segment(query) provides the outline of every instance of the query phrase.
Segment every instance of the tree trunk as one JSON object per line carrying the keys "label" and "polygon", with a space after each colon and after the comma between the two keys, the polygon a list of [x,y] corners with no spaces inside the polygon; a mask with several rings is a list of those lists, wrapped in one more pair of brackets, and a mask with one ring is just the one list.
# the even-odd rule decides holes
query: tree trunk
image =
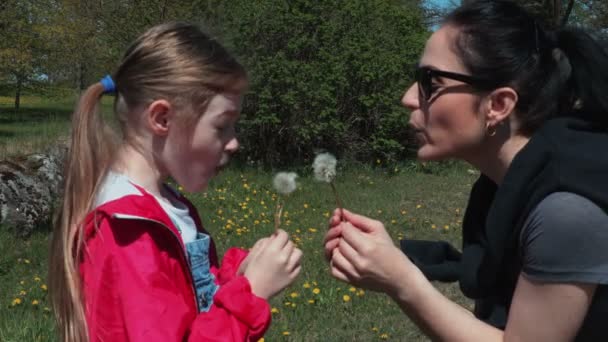
{"label": "tree trunk", "polygon": [[15,110],[18,111],[19,111],[20,107],[20,100],[22,88],[22,78],[18,76],[17,78],[17,82],[15,98]]}

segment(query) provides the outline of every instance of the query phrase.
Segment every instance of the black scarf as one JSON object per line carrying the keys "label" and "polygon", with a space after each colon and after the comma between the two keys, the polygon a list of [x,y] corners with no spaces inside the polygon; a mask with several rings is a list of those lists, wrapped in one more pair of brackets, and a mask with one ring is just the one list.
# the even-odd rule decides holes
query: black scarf
{"label": "black scarf", "polygon": [[530,211],[550,193],[561,191],[575,193],[587,198],[603,209],[608,211],[608,133],[606,129],[577,119],[569,118],[557,118],[547,122],[515,157],[499,187],[483,174],[477,181],[471,192],[463,223],[463,251],[460,255],[455,249],[443,242],[408,240],[401,241],[402,249],[430,280],[458,281],[465,296],[476,300],[475,316],[497,327],[504,327],[521,266],[518,242],[521,228]]}

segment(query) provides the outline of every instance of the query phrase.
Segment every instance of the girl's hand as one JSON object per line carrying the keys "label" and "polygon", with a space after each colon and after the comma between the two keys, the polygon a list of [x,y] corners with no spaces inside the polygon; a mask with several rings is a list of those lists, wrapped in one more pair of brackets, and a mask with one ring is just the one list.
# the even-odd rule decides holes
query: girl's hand
{"label": "girl's hand", "polygon": [[295,247],[292,241],[289,240],[288,235],[285,231],[279,230],[277,234],[274,234],[264,242],[262,242],[252,250],[250,260],[248,260],[244,274],[250,282],[253,293],[262,298],[269,299],[280,292],[294,281],[300,272],[301,268],[300,262],[303,254],[301,250]]}
{"label": "girl's hand", "polygon": [[237,275],[243,275],[248,266],[251,259],[255,257],[265,245],[269,240],[269,238],[260,238],[249,251],[248,255],[246,257],[241,263],[237,272]]}

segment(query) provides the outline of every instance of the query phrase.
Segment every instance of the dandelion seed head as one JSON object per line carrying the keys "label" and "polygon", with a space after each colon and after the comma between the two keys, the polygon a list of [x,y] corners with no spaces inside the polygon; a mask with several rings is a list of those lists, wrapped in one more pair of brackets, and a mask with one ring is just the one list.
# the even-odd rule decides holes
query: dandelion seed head
{"label": "dandelion seed head", "polygon": [[273,186],[277,192],[283,195],[287,195],[295,191],[297,186],[296,183],[297,174],[293,172],[280,172],[275,175],[273,182]]}
{"label": "dandelion seed head", "polygon": [[313,163],[313,167],[315,178],[319,181],[325,182],[329,183],[332,182],[336,175],[336,171],[337,161],[333,155],[329,153],[323,153],[316,156]]}

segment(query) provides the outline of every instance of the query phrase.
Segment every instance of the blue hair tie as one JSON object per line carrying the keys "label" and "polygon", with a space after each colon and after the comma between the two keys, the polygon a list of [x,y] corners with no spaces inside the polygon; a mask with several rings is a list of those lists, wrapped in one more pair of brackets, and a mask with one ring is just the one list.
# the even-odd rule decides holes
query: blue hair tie
{"label": "blue hair tie", "polygon": [[105,77],[100,80],[100,82],[102,85],[104,89],[104,93],[113,93],[116,91],[116,87],[114,82],[110,75],[106,75]]}

